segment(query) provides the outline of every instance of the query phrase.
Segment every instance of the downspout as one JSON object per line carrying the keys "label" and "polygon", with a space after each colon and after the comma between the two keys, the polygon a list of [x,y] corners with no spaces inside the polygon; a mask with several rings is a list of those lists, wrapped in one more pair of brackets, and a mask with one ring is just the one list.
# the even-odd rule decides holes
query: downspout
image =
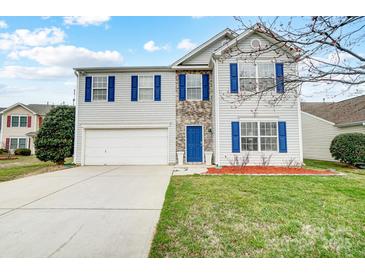
{"label": "downspout", "polygon": [[214,95],[215,113],[214,117],[215,121],[215,137],[216,135],[215,142],[216,153],[215,158],[215,164],[220,167],[220,145],[219,138],[220,134],[219,123],[220,116],[219,115],[219,95],[220,97],[219,88],[219,78],[217,62],[214,56],[213,55],[212,61],[213,59],[214,69]]}
{"label": "downspout", "polygon": [[76,158],[78,134],[78,105],[79,87],[79,81],[80,81],[79,77],[79,73],[76,71],[74,71],[74,73],[77,78],[77,83],[75,95],[75,126],[74,133],[75,131],[74,138],[74,148],[73,159],[73,163],[76,164]]}
{"label": "downspout", "polygon": [[0,148],[6,148],[4,147],[3,146],[3,139],[4,123],[4,114],[1,114],[1,121],[0,136]]}
{"label": "downspout", "polygon": [[[299,132],[300,150],[300,159],[302,163],[304,163],[303,152],[303,147],[302,130],[302,120],[301,109],[300,98],[301,97],[297,96],[297,100],[298,118],[298,124]],[[296,69],[297,77],[299,77],[298,66],[299,65],[296,65]],[[298,90],[297,91],[298,93]]]}

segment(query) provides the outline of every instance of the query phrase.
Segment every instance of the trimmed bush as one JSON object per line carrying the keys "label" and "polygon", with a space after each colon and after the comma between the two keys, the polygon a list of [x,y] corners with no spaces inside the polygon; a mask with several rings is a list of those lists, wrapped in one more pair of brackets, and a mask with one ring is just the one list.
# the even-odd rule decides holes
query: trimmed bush
{"label": "trimmed bush", "polygon": [[352,165],[356,163],[365,163],[365,134],[359,133],[347,133],[338,135],[332,140],[330,148],[331,155],[336,159],[344,163]]}
{"label": "trimmed bush", "polygon": [[9,152],[8,149],[4,148],[0,148],[0,154],[4,153],[8,153]]}
{"label": "trimmed bush", "polygon": [[14,153],[15,155],[30,156],[31,154],[31,150],[26,148],[20,148],[16,149]]}
{"label": "trimmed bush", "polygon": [[36,157],[42,161],[51,161],[60,164],[64,164],[65,158],[73,156],[74,138],[75,112],[75,107],[65,106],[59,106],[52,109],[45,117],[42,126],[39,131],[35,140]]}

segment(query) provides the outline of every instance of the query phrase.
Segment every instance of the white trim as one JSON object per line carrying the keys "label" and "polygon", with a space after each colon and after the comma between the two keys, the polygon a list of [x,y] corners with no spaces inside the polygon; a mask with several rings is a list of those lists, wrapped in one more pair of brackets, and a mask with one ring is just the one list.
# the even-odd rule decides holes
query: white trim
{"label": "white trim", "polygon": [[[220,56],[225,50],[239,42],[241,40],[249,36],[250,34],[255,33],[271,42],[272,43],[276,43],[280,42],[275,39],[263,33],[257,31],[256,28],[261,27],[258,25],[254,26],[254,27],[243,32],[237,36],[229,42],[215,51],[213,54],[215,56]],[[277,47],[288,52],[290,55],[295,56],[298,54],[301,49],[291,44],[286,44],[282,43],[283,45],[281,46],[278,44]],[[289,50],[290,48],[291,47],[295,48],[298,52],[293,52]],[[276,34],[273,34],[276,36],[280,38],[280,36]]]}
{"label": "white trim", "polygon": [[[138,74],[133,76],[137,76],[138,82],[137,98],[137,102],[151,102],[156,100],[154,100],[155,92],[155,74],[149,75],[151,74],[145,75]],[[144,76],[152,77],[153,82],[152,87],[152,98],[151,100],[145,99],[140,99],[140,76],[146,77]],[[160,85],[162,85],[162,78],[161,81]]]}
{"label": "white trim", "polygon": [[216,65],[216,62],[213,58],[214,70],[214,76],[215,74],[214,81],[214,94],[215,110],[214,117],[216,126],[215,131],[212,133],[215,134],[215,143],[216,141],[214,158],[215,160],[215,164],[219,166],[220,164],[220,148],[219,143],[220,145],[219,138],[219,123],[220,119],[219,112],[220,100],[219,102],[220,97],[219,84],[219,69]]}
{"label": "white trim", "polygon": [[[11,117],[10,122],[10,128],[28,128],[28,119],[29,115],[21,114],[10,114],[12,115],[7,115]],[[21,127],[20,124],[20,117],[26,117],[26,125],[25,127]],[[16,126],[16,127],[12,125],[12,117],[19,117],[18,120],[18,126]]]}
{"label": "white trim", "polygon": [[169,147],[170,143],[169,141],[170,133],[170,128],[168,124],[163,124],[157,125],[158,124],[154,125],[87,125],[83,125],[81,126],[82,134],[81,157],[80,161],[82,166],[86,165],[85,164],[85,155],[86,135],[86,131],[89,130],[103,130],[118,129],[122,130],[123,129],[166,129],[167,131],[167,143],[166,141],[167,149],[167,153],[166,157],[167,161],[167,164],[171,164],[169,155],[170,151]]}
{"label": "white trim", "polygon": [[79,126],[83,129],[135,129],[133,128],[137,129],[142,128],[140,129],[147,128],[145,129],[152,128],[168,128],[169,126],[169,124],[126,124],[122,125],[110,124],[83,124]]}
{"label": "white trim", "polygon": [[330,124],[332,125],[335,125],[335,123],[329,121],[314,115],[309,113],[302,110],[301,109],[301,113],[304,114],[305,114],[311,117]]}
{"label": "white trim", "polygon": [[177,66],[201,51],[222,37],[227,35],[233,37],[231,38],[237,37],[237,34],[230,29],[228,28],[225,29],[208,40],[191,51],[185,55],[181,58],[174,62],[171,66],[171,67],[175,68],[173,67]]}
{"label": "white trim", "polygon": [[[91,87],[91,102],[108,102],[108,95],[109,79],[109,75],[92,75],[91,78],[92,78]],[[106,82],[106,96],[105,100],[94,100],[93,96],[94,92],[94,88],[93,85],[94,81],[94,77],[106,77],[107,81]],[[85,91],[86,93],[86,90]]]}
{"label": "white trim", "polygon": [[[186,97],[186,101],[202,101],[203,99],[203,74],[191,73],[186,73]],[[187,84],[188,83],[187,79],[188,75],[200,75],[201,84],[200,87],[201,88],[200,97],[199,99],[188,99],[187,96],[188,85]],[[196,87],[190,87],[193,88],[198,88]]]}
{"label": "white trim", "polygon": [[[17,139],[17,147],[16,149],[20,148],[19,147],[19,139],[25,139],[26,141],[25,145],[25,149],[28,149],[29,147],[29,137],[25,136],[13,136],[9,137],[6,138],[9,138],[9,149],[11,149],[11,139]],[[13,150],[15,150],[14,148]]]}
{"label": "white trim", "polygon": [[[241,79],[248,79],[250,78],[240,76],[240,68],[242,64],[253,64],[255,67],[256,91],[257,93],[260,92],[259,87],[259,79],[264,77],[258,77],[259,75],[258,64],[272,64],[274,68],[274,77],[273,75],[274,83],[272,93],[277,93],[276,90],[276,64],[274,61],[270,62],[266,62],[269,60],[264,60],[246,61],[239,60],[237,61],[238,77],[238,93],[252,92],[250,91],[241,90],[240,78]],[[263,79],[267,79],[269,78],[265,78]]]}
{"label": "white trim", "polygon": [[77,79],[77,82],[75,94],[75,124],[74,143],[74,148],[73,163],[76,164],[77,147],[78,135],[78,129],[79,131],[78,124],[78,117],[79,107],[78,103],[79,99],[79,94],[80,78],[80,74],[76,71],[74,71]]}
{"label": "white trim", "polygon": [[3,113],[7,112],[12,109],[18,106],[20,106],[31,112],[32,114],[36,114],[37,113],[32,110],[28,108],[28,107],[21,103],[17,103],[7,108],[0,112],[0,114],[5,114]]}
{"label": "white trim", "polygon": [[[299,95],[297,99],[298,121],[298,131],[299,141],[300,157],[302,164],[304,161],[303,145],[302,130],[302,121],[301,110],[301,106],[299,97]],[[287,137],[287,143],[288,141],[288,135]]]}
{"label": "white trim", "polygon": [[[245,152],[253,152],[272,153],[279,153],[279,134],[278,129],[279,131],[278,120],[276,119],[271,119],[266,120],[260,119],[249,119],[245,120],[239,120],[240,148],[240,153]],[[276,136],[262,136],[265,137],[276,137],[277,142],[277,148],[274,152],[274,150],[261,150],[261,134],[260,129],[261,123],[267,123],[265,122],[271,123],[275,123],[276,125]],[[257,123],[257,131],[258,135],[256,136],[242,136],[241,125],[241,123],[245,123],[246,122],[250,123],[254,122]],[[242,150],[242,137],[247,137],[258,138],[258,150]]]}
{"label": "white trim", "polygon": [[0,148],[3,148],[3,139],[4,123],[4,115],[1,115],[1,121],[0,136]]}
{"label": "white trim", "polygon": [[201,124],[188,124],[186,125],[185,126],[185,163],[200,163],[198,162],[188,162],[187,159],[187,127],[191,127],[195,126],[203,128],[202,129],[202,159],[202,163],[206,162],[205,161],[204,144],[204,126]]}
{"label": "white trim", "polygon": [[185,66],[172,66],[171,68],[174,70],[210,70],[213,68],[209,65],[205,66],[187,65],[183,65]]}

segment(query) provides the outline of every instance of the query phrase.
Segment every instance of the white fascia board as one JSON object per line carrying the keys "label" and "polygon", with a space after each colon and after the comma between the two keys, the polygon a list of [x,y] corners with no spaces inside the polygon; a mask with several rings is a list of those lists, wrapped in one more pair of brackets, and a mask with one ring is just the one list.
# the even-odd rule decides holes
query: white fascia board
{"label": "white fascia board", "polygon": [[18,106],[20,106],[31,112],[33,114],[37,114],[37,113],[30,109],[26,106],[23,104],[19,102],[7,108],[0,112],[0,114],[2,114]]}
{"label": "white fascia board", "polygon": [[81,128],[86,129],[143,129],[148,128],[146,129],[159,128],[167,128],[171,125],[169,124],[127,124],[123,125],[103,124],[83,124],[82,123]]}
{"label": "white fascia board", "polygon": [[335,125],[335,123],[329,121],[314,115],[309,113],[302,110],[301,113],[304,114],[308,115],[309,116],[318,120],[328,123],[332,125]]}

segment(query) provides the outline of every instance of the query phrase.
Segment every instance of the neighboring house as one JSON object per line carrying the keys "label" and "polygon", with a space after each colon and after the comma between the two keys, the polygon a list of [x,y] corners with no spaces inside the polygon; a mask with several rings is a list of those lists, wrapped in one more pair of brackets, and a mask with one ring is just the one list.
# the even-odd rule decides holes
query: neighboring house
{"label": "neighboring house", "polygon": [[330,151],[330,146],[334,137],[342,133],[352,133],[356,132],[365,133],[365,95],[361,96],[334,103],[324,102],[301,102],[302,116],[302,129],[304,158],[333,161]]}
{"label": "neighboring house", "polygon": [[[286,87],[283,82],[286,72],[296,72],[298,66],[292,62],[295,54],[285,46],[272,46],[272,51],[261,56],[243,55],[227,58],[226,54],[239,44],[244,50],[259,46],[265,47],[276,42],[253,29],[238,35],[230,29],[225,29],[174,63],[170,66],[148,67],[114,67],[74,68],[77,79],[75,147],[74,162],[83,165],[106,165],[173,164],[177,163],[177,152],[184,153],[184,163],[190,164],[203,163],[208,153],[213,153],[214,163],[218,165],[230,165],[235,157],[241,158],[249,154],[251,165],[260,165],[263,157],[271,157],[270,165],[285,165],[291,160],[302,164],[301,128],[300,105],[296,90],[277,106],[272,106],[272,100],[286,93]],[[269,82],[276,86],[269,95],[263,97],[258,107],[258,95],[235,107],[229,101],[243,94],[251,93],[260,86]],[[277,54],[283,50],[287,54]]]}
{"label": "neighboring house", "polygon": [[29,148],[34,154],[34,138],[36,135],[36,133],[42,124],[43,119],[47,112],[53,108],[53,105],[31,104],[26,105],[21,103],[17,103],[7,108],[0,109],[1,120],[0,141],[0,147],[9,149],[14,150],[18,148]]}

